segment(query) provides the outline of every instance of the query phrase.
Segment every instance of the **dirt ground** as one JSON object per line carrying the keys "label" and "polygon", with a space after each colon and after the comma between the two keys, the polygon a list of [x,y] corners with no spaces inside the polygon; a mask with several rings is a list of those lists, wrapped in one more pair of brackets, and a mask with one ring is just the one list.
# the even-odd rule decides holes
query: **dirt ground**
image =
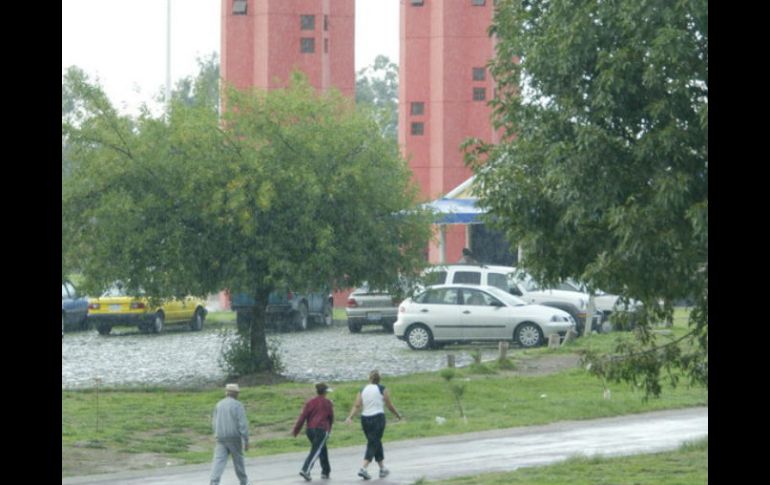
{"label": "dirt ground", "polygon": [[[183,464],[182,460],[171,458],[161,454],[147,453],[126,453],[105,449],[86,442],[78,446],[62,448],[62,477],[109,473],[133,470],[159,468]],[[545,375],[578,366],[580,357],[572,354],[550,355],[516,361],[516,367],[512,375],[532,376]],[[239,379],[241,385],[251,385],[277,382],[263,377],[252,377],[247,379]]]}

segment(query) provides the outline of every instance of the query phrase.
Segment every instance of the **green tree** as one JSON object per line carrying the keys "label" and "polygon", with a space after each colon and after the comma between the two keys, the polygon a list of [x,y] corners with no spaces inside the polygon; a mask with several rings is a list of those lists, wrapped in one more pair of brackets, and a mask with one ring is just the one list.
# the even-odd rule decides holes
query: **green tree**
{"label": "green tree", "polygon": [[[493,103],[495,126],[504,132],[504,141],[495,147],[470,140],[467,160],[476,173],[480,201],[490,209],[490,221],[505,232],[508,240],[522,245],[525,265],[538,279],[552,283],[569,276],[585,281],[591,286],[641,301],[644,307],[637,323],[638,344],[617,349],[619,356],[589,356],[593,371],[606,378],[644,384],[646,395],[659,395],[661,375],[666,370],[676,384],[678,367],[694,382],[708,383],[708,1],[622,0],[599,2],[592,0],[500,0],[489,32],[498,39],[491,69],[499,87]],[[651,325],[672,319],[674,301],[688,298],[694,303],[688,336],[676,342],[660,345]]]}
{"label": "green tree", "polygon": [[409,170],[395,143],[383,137],[376,122],[337,92],[319,94],[298,74],[286,89],[247,92],[227,91],[227,111],[222,121],[208,103],[190,104],[174,99],[167,115],[155,119],[147,110],[135,119],[117,114],[99,88],[77,73],[64,79],[83,108],[79,122],[63,122],[63,128],[80,162],[62,188],[62,221],[67,261],[76,261],[84,277],[83,288],[93,293],[117,279],[159,297],[205,294],[227,288],[252,294],[257,304],[247,332],[242,336],[252,352],[252,369],[272,370],[264,330],[264,310],[270,291],[287,286],[299,290],[323,286],[349,287],[365,280],[385,286],[396,280],[398,273],[410,273],[419,268],[430,231],[426,215],[413,209],[417,189],[410,184]]}
{"label": "green tree", "polygon": [[398,135],[398,82],[399,78],[398,65],[394,63],[386,56],[378,55],[375,59],[374,64],[366,67],[357,72],[356,87],[356,104],[368,106],[374,109],[381,126],[384,135],[396,140]]}
{"label": "green tree", "polygon": [[196,77],[188,76],[177,81],[176,86],[171,95],[174,100],[188,105],[202,104],[211,109],[217,110],[219,106],[220,80],[220,65],[217,53],[213,53],[206,57],[197,59],[199,71]]}

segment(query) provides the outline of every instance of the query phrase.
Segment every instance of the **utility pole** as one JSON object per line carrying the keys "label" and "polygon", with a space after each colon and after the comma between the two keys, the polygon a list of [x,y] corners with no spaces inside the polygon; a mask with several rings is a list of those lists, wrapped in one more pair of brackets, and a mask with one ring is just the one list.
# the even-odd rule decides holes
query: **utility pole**
{"label": "utility pole", "polygon": [[171,70],[170,66],[171,60],[171,0],[166,0],[167,6],[167,18],[166,41],[166,77],[165,98],[167,109],[170,107],[171,97]]}

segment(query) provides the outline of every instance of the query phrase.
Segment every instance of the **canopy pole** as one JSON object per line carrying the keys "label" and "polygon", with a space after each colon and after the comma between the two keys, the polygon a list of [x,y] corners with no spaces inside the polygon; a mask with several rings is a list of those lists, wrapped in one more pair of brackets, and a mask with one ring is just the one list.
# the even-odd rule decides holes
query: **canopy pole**
{"label": "canopy pole", "polygon": [[446,225],[442,224],[439,227],[439,259],[441,264],[446,264]]}

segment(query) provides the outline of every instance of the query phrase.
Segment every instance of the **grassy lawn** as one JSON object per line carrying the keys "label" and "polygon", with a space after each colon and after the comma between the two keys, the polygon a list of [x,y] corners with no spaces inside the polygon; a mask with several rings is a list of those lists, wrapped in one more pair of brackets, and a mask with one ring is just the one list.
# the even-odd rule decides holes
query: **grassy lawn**
{"label": "grassy lawn", "polygon": [[561,485],[567,483],[571,485],[619,485],[623,484],[636,485],[702,485],[708,483],[708,438],[698,442],[686,444],[676,451],[614,458],[592,457],[576,457],[554,465],[519,469],[513,472],[478,475],[441,481],[432,481],[420,480],[418,484],[471,485]]}
{"label": "grassy lawn", "polygon": [[[390,421],[387,433],[388,440],[435,436],[509,427],[542,424],[563,420],[587,419],[708,404],[706,389],[679,386],[676,390],[666,389],[660,399],[641,401],[641,393],[627,386],[613,386],[612,400],[603,400],[601,383],[578,368],[542,377],[523,377],[492,369],[492,374],[476,374],[474,369],[458,370],[455,381],[466,386],[462,401],[468,422],[462,420],[444,379],[436,373],[413,375],[385,380],[397,407],[406,418],[403,422]],[[137,391],[62,391],[62,447],[93,448],[132,453],[145,452],[160,453],[185,463],[201,463],[210,460],[211,448],[210,412],[222,395],[221,390],[182,392],[148,389]],[[245,387],[241,394],[250,422],[255,446],[247,456],[256,456],[307,449],[305,440],[291,438],[289,432],[305,400],[313,396],[312,384],[285,383],[271,386]],[[350,409],[362,382],[333,383],[335,408],[338,418],[342,418]],[[346,425],[338,419],[331,447],[361,444],[360,427]],[[443,426],[436,423],[437,415],[447,419]]]}

